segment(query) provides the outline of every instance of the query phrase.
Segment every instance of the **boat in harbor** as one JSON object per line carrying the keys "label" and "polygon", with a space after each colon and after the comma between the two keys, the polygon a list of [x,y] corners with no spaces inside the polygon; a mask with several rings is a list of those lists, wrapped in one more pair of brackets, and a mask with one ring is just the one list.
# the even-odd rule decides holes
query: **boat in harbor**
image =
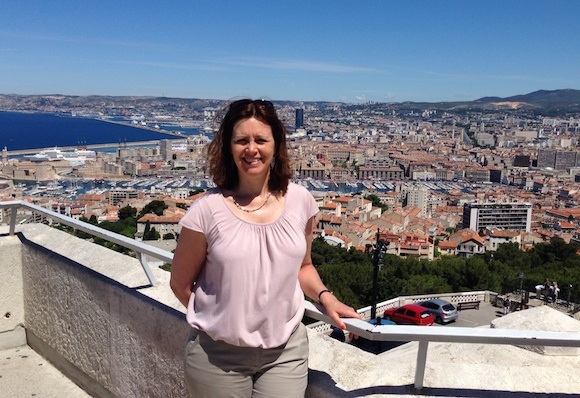
{"label": "boat in harbor", "polygon": [[81,149],[76,149],[72,151],[62,151],[56,147],[52,149],[43,150],[36,154],[24,157],[25,160],[35,162],[58,161],[68,161],[73,166],[77,166],[85,164],[86,161],[94,161],[96,158],[96,152],[91,150]]}

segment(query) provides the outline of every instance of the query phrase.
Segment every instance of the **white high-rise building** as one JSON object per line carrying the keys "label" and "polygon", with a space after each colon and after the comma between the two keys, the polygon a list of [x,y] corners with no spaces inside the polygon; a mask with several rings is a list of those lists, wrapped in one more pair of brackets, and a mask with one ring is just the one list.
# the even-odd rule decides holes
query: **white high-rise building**
{"label": "white high-rise building", "polygon": [[531,227],[532,203],[469,203],[464,205],[463,214],[463,228],[468,228],[477,231],[484,228],[497,228],[507,230],[525,231],[530,233]]}
{"label": "white high-rise building", "polygon": [[417,207],[421,209],[421,216],[425,217],[430,216],[430,209],[428,205],[429,204],[430,192],[426,187],[411,187],[407,194],[407,206]]}

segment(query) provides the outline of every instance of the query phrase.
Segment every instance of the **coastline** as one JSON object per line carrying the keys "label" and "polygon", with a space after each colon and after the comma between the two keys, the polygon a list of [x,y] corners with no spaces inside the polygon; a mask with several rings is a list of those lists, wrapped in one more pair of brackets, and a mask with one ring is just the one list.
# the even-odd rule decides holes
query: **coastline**
{"label": "coastline", "polygon": [[[125,122],[110,119],[106,117],[72,116],[68,113],[29,111],[31,110],[9,110],[1,109],[0,114],[24,115],[59,118],[66,121],[57,122],[55,127],[41,119],[37,121],[28,122],[28,131],[20,131],[9,123],[18,123],[18,120],[9,120],[10,115],[6,117],[9,121],[3,126],[6,132],[12,132],[7,134],[5,142],[0,142],[0,149],[8,148],[8,155],[15,156],[36,153],[44,150],[58,148],[64,150],[72,150],[82,147],[90,149],[110,148],[121,146],[140,146],[153,145],[164,139],[174,140],[179,139],[186,139],[190,136],[178,131],[173,131],[147,125],[133,124],[129,119]],[[116,129],[126,129],[109,134],[101,133],[96,122],[102,122],[117,126]],[[63,137],[60,131],[70,131],[78,131],[78,138]],[[40,137],[54,137],[50,140],[45,139],[36,143],[42,145],[34,145],[36,135]],[[139,137],[138,131],[143,131],[152,133]],[[70,120],[71,129],[59,124],[67,124]],[[102,142],[96,142],[100,139],[106,139]],[[93,123],[87,127],[86,122]],[[74,125],[75,121],[81,124]],[[79,140],[76,144],[72,142]]]}
{"label": "coastline", "polygon": [[[115,148],[120,147],[141,147],[155,145],[161,140],[148,140],[146,141],[138,141],[118,143],[89,144],[85,145],[67,146],[57,146],[41,148],[35,148],[19,150],[7,151],[7,156],[20,156],[38,153],[45,150],[50,150],[56,148],[63,151],[73,151],[81,146],[89,150],[94,150],[97,152],[102,152],[97,149]],[[167,139],[171,140],[180,140],[185,138],[169,138]]]}

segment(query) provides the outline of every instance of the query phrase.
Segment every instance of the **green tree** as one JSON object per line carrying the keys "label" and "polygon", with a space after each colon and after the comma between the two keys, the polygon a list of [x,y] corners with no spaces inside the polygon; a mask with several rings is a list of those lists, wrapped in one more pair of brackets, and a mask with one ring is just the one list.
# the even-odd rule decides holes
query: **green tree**
{"label": "green tree", "polygon": [[[382,269],[379,273],[378,284],[378,296],[380,301],[401,295],[444,293],[477,290],[489,290],[502,293],[507,289],[519,288],[520,282],[529,290],[548,277],[553,281],[557,281],[562,290],[561,297],[567,297],[569,285],[580,286],[580,258],[577,244],[567,244],[559,239],[552,242],[539,244],[529,251],[522,251],[517,244],[509,243],[500,245],[496,251],[474,256],[468,259],[452,256],[443,256],[435,261],[420,260],[416,258],[403,258],[388,254],[382,259]],[[321,238],[316,238],[312,246],[312,259],[322,278],[341,300],[357,309],[371,304],[373,267],[367,255],[360,251],[344,249],[329,245]],[[572,299],[580,294],[571,289]],[[523,272],[526,278],[522,282],[518,276]]]}
{"label": "green tree", "polygon": [[149,221],[147,221],[145,227],[143,234],[143,240],[145,241],[152,240],[156,240],[160,239],[160,236],[159,232],[157,232],[155,228],[151,226]]}
{"label": "green tree", "polygon": [[192,191],[189,191],[189,196],[193,196],[198,194],[199,193],[205,192],[205,190],[201,189],[196,189]]}
{"label": "green tree", "polygon": [[137,214],[137,209],[128,205],[126,207],[120,208],[118,212],[119,220],[124,220],[130,218],[131,218],[135,219]]}
{"label": "green tree", "polygon": [[164,201],[157,200],[153,200],[146,205],[144,207],[139,214],[137,219],[143,218],[142,217],[147,214],[152,213],[153,213],[159,216],[163,215],[164,210],[168,208],[168,204],[167,206]]}
{"label": "green tree", "polygon": [[443,277],[429,274],[422,275],[413,275],[407,280],[403,291],[403,295],[412,295],[433,294],[450,292],[451,288],[447,282]]}
{"label": "green tree", "polygon": [[371,201],[373,206],[376,207],[380,208],[382,212],[384,212],[388,210],[388,205],[385,204],[381,202],[380,198],[376,195],[374,194],[370,194],[364,197],[366,199]]}

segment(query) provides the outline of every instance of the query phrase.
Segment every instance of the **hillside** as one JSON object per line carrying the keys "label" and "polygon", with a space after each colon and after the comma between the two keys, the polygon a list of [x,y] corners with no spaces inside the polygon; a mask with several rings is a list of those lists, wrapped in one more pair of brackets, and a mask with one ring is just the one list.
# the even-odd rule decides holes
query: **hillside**
{"label": "hillside", "polygon": [[393,107],[401,111],[420,111],[433,109],[458,113],[467,112],[479,112],[510,111],[548,116],[564,116],[580,113],[580,90],[568,89],[560,90],[540,90],[527,94],[508,97],[484,97],[473,101],[455,102],[440,102],[436,103],[418,102],[406,102],[391,104]]}
{"label": "hillside", "polygon": [[525,109],[535,111],[539,113],[546,112],[544,113],[557,114],[576,113],[580,111],[580,90],[566,89],[560,90],[540,90],[527,94],[502,98],[498,97],[485,97],[471,102],[488,109],[495,107],[498,109],[512,108],[510,109]]}
{"label": "hillside", "polygon": [[[580,113],[580,90],[569,89],[559,90],[539,90],[531,93],[502,98],[498,97],[484,97],[473,101],[455,102],[440,102],[436,103],[422,102],[382,103],[351,104],[347,105],[356,108],[372,108],[396,110],[403,113],[410,112],[419,112],[433,109],[458,113],[467,112],[490,112],[501,111],[525,113],[547,116],[568,116]],[[224,101],[212,99],[189,99],[183,98],[116,96],[79,96],[57,95],[30,95],[0,94],[0,109],[28,111],[41,110],[74,109],[78,107],[89,107],[96,111],[114,108],[130,109],[137,106],[147,106],[168,111],[188,110],[199,110],[205,107],[219,107]],[[275,101],[280,104],[297,105],[303,101]],[[320,104],[332,104],[323,102],[316,102]]]}

